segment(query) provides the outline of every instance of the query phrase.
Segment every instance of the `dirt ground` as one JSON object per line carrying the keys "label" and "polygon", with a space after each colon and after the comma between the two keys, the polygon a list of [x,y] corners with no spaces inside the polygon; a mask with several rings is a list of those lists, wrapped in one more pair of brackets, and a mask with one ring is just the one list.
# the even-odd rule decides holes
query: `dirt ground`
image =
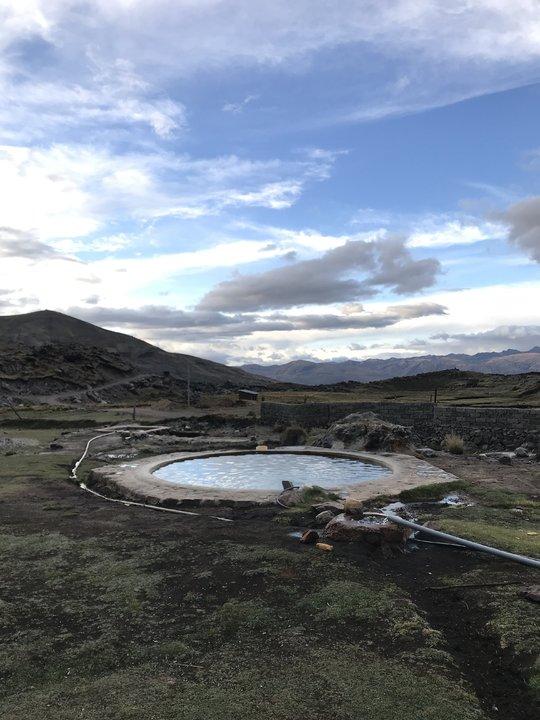
{"label": "dirt ground", "polygon": [[452,473],[465,480],[488,489],[503,490],[537,496],[540,492],[540,464],[534,460],[526,461],[514,460],[511,466],[503,465],[497,462],[484,460],[476,456],[463,456],[440,453],[434,458],[430,459],[431,463],[442,469]]}
{"label": "dirt ground", "polygon": [[[279,515],[276,508],[234,511],[232,524],[205,517],[179,516],[111,504],[86,494],[66,481],[77,447],[68,445],[62,452],[0,457],[0,717],[18,720],[291,720],[309,716],[313,720],[495,720],[531,720],[536,717],[534,698],[540,677],[534,661],[540,651],[539,606],[518,595],[521,588],[540,581],[535,570],[464,550],[417,543],[406,552],[389,557],[359,545],[337,544],[329,554],[301,544],[292,534],[304,524]],[[418,518],[460,530],[513,551],[538,555],[539,505],[534,496],[538,467],[525,461],[501,467],[472,459],[438,456],[435,463],[465,480],[459,491],[472,502],[456,509],[424,503],[439,499],[432,488],[416,496]],[[36,428],[41,443],[50,441],[47,429]]]}

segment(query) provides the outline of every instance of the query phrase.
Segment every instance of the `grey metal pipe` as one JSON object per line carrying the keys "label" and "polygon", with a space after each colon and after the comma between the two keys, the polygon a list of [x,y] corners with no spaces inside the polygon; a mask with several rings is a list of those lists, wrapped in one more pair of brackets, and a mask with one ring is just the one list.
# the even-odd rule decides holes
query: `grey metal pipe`
{"label": "grey metal pipe", "polygon": [[440,539],[459,544],[474,550],[488,553],[504,559],[514,561],[540,570],[540,560],[512,553],[485,545],[426,527],[422,525],[406,520],[392,513],[386,512],[378,513],[366,513],[366,515],[373,515],[385,517],[395,523],[415,530],[424,532]]}

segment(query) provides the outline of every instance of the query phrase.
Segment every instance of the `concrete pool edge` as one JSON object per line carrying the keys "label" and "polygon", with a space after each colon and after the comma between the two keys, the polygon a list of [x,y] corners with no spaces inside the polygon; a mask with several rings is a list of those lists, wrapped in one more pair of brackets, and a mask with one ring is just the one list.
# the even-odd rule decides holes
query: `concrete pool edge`
{"label": "concrete pool edge", "polygon": [[[220,450],[172,453],[115,465],[104,466],[90,471],[89,484],[104,490],[112,491],[123,498],[168,507],[224,506],[235,507],[250,507],[273,504],[276,496],[276,491],[267,492],[250,490],[225,491],[213,488],[174,484],[160,479],[154,475],[155,471],[174,462],[219,456],[253,454],[257,451],[236,450]],[[360,500],[367,500],[382,494],[396,495],[403,490],[427,484],[440,483],[458,480],[455,476],[413,456],[395,453],[370,453],[299,446],[288,446],[260,452],[266,454],[274,453],[316,455],[365,461],[388,468],[392,473],[380,479],[365,481],[356,485],[348,485],[347,497]]]}

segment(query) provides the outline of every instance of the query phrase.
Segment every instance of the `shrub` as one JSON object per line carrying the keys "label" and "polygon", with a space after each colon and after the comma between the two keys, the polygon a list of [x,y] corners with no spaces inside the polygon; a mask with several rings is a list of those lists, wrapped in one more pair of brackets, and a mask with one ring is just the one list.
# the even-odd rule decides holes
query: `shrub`
{"label": "shrub", "polygon": [[443,449],[451,453],[456,454],[464,454],[464,439],[457,435],[453,433],[445,434],[442,444]]}

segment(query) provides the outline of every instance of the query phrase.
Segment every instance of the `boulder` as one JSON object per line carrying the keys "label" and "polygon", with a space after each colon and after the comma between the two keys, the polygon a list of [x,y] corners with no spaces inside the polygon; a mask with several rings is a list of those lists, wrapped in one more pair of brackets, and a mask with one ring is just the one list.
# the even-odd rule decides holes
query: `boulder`
{"label": "boulder", "polygon": [[358,519],[362,518],[364,514],[364,506],[362,502],[358,500],[351,499],[347,499],[344,504],[344,512],[346,516]]}
{"label": "boulder", "polygon": [[286,507],[290,507],[301,504],[304,499],[303,491],[298,488],[293,488],[282,491],[279,496],[279,500],[280,504]]}
{"label": "boulder", "polygon": [[329,510],[325,510],[316,515],[315,521],[318,526],[323,526],[325,525],[334,518],[334,514]]}
{"label": "boulder", "polygon": [[374,451],[378,450],[395,451],[401,451],[411,446],[411,429],[381,420],[372,411],[364,413],[353,413],[333,423],[323,435],[316,440],[315,445],[323,447],[343,447],[355,450],[363,450]]}
{"label": "boulder", "polygon": [[315,545],[316,548],[320,550],[327,551],[331,551],[333,550],[333,546],[329,544],[320,542],[317,542]]}
{"label": "boulder", "polygon": [[301,535],[300,542],[307,544],[315,544],[319,539],[319,534],[316,530],[308,529]]}
{"label": "boulder", "polygon": [[428,458],[432,458],[436,456],[437,455],[436,451],[431,448],[427,447],[423,447],[421,448],[417,448],[417,452],[424,457]]}
{"label": "boulder", "polygon": [[525,447],[521,446],[517,448],[516,448],[514,452],[515,456],[519,458],[527,458],[529,457],[529,453]]}
{"label": "boulder", "polygon": [[343,512],[344,508],[344,504],[340,502],[334,501],[327,501],[319,503],[311,505],[311,510],[316,514],[326,511],[330,511],[334,515],[338,514]]}
{"label": "boulder", "polygon": [[377,546],[385,544],[403,545],[411,533],[410,529],[402,527],[390,522],[382,522],[365,519],[358,520],[342,514],[333,518],[326,526],[323,532],[324,539],[340,542],[360,542]]}

